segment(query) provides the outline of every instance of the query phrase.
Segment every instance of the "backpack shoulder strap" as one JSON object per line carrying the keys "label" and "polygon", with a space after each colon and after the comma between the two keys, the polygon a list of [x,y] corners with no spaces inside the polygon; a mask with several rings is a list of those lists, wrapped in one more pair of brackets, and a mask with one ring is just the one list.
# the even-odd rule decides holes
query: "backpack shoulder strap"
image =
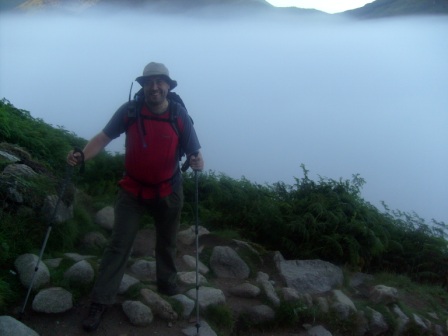
{"label": "backpack shoulder strap", "polygon": [[141,110],[144,99],[143,94],[143,89],[140,89],[134,96],[132,100],[130,98],[128,104],[127,112],[125,115],[125,130],[126,130],[138,119],[140,111]]}
{"label": "backpack shoulder strap", "polygon": [[[186,107],[182,99],[177,93],[170,91],[167,95],[167,99],[174,103],[170,103],[170,115],[169,119],[158,118],[156,117],[142,117],[145,119],[155,120],[167,122],[169,121],[172,126],[178,137],[180,136],[179,119],[178,121],[179,113],[179,104],[186,109]],[[126,124],[125,129],[127,130],[133,123],[139,119],[142,106],[143,106],[144,98],[143,87],[134,95],[134,99],[129,101],[125,124]],[[193,122],[193,119],[188,115],[191,121]]]}

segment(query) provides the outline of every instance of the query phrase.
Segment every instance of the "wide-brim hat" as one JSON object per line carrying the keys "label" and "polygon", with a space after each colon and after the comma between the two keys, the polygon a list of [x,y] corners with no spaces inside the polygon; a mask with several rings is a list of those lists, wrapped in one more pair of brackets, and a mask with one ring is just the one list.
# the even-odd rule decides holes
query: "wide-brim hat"
{"label": "wide-brim hat", "polygon": [[174,89],[177,85],[177,81],[174,80],[170,77],[168,68],[163,64],[161,63],[152,62],[148,64],[147,64],[144,69],[143,71],[143,75],[136,78],[136,81],[142,86],[143,86],[145,81],[148,77],[155,76],[164,76],[170,86],[170,89]]}

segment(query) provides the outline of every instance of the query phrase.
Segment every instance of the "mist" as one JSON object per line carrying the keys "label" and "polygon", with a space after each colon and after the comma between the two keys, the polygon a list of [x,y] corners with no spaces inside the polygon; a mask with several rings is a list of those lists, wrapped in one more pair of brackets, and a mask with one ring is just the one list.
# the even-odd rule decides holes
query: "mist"
{"label": "mist", "polygon": [[[64,15],[54,14],[12,15],[0,14],[0,98],[6,98],[16,107],[30,111],[31,115],[55,126],[60,126],[88,140],[101,130],[118,107],[128,99],[131,82],[142,73],[144,66],[151,61],[163,62],[179,85],[174,91],[180,94],[193,118],[201,143],[207,169],[238,179],[242,177],[261,184],[280,181],[290,184],[303,175],[300,165],[305,164],[311,178],[351,179],[353,174],[358,174],[367,181],[362,190],[362,197],[382,210],[381,200],[392,209],[415,213],[427,220],[448,221],[448,21],[445,16],[357,21],[349,19],[317,16],[236,18],[215,20],[194,17],[108,13],[104,15]],[[124,139],[123,135],[108,146],[110,152],[123,152]],[[139,85],[134,83],[134,94]]]}

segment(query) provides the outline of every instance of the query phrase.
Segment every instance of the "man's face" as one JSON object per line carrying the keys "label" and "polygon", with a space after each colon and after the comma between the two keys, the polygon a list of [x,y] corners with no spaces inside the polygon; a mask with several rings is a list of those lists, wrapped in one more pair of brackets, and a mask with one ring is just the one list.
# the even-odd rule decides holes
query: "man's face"
{"label": "man's face", "polygon": [[148,105],[156,106],[162,104],[165,100],[170,88],[170,87],[166,80],[163,76],[150,76],[144,83],[143,88],[145,96],[145,100]]}

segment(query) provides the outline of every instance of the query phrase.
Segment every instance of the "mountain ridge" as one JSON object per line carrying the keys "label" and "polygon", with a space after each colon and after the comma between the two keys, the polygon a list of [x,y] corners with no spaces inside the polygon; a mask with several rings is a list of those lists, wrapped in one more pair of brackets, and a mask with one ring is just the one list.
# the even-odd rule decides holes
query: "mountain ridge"
{"label": "mountain ridge", "polygon": [[0,11],[9,11],[20,12],[34,10],[58,10],[80,12],[88,11],[106,6],[119,8],[134,9],[149,8],[157,12],[170,13],[197,12],[203,12],[213,7],[217,7],[221,9],[234,9],[238,7],[238,11],[240,11],[252,14],[260,12],[274,13],[285,13],[297,15],[318,14],[325,16],[348,16],[360,19],[366,19],[412,15],[448,15],[448,0],[376,0],[359,8],[335,14],[330,14],[312,9],[305,9],[293,7],[275,7],[264,0],[191,0],[187,2],[180,0],[132,0],[124,2],[119,0],[11,0],[0,4]]}

